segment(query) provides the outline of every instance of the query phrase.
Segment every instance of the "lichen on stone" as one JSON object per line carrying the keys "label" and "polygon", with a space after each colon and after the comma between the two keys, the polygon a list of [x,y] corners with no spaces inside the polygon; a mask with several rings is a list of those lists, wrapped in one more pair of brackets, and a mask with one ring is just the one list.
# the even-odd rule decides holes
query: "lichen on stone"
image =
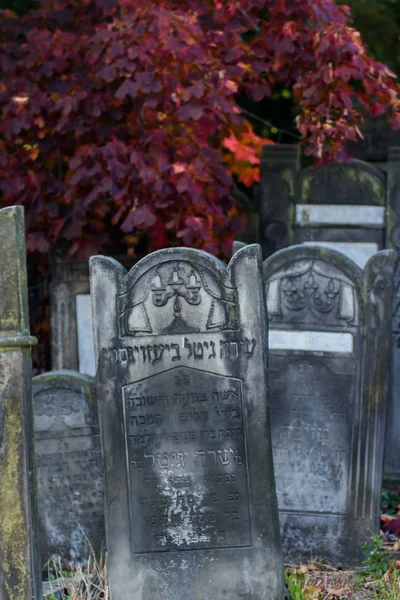
{"label": "lichen on stone", "polygon": [[3,436],[0,436],[0,453],[2,457],[0,461],[0,479],[1,483],[0,506],[0,565],[5,579],[4,584],[8,600],[21,600],[25,598],[26,584],[29,575],[25,556],[27,528],[21,494],[21,468],[20,461],[23,454],[21,450],[21,444],[23,444],[23,424],[22,405],[10,396],[2,401],[3,419]]}

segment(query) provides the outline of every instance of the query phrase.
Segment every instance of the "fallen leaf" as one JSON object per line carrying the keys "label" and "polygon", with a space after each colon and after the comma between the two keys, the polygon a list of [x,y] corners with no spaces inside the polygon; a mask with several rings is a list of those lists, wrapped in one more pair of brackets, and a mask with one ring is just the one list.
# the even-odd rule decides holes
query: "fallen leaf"
{"label": "fallen leaf", "polygon": [[382,527],[384,531],[395,535],[398,536],[400,535],[400,519],[396,518],[388,520],[383,524],[383,527]]}

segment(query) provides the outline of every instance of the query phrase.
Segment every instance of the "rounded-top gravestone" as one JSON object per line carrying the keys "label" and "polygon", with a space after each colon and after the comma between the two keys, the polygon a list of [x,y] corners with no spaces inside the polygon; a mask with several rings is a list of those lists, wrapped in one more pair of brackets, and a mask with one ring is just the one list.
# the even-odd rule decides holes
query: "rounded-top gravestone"
{"label": "rounded-top gravestone", "polygon": [[228,267],[205,252],[186,249],[163,250],[147,256],[128,272],[114,260],[102,257],[91,258],[91,287],[97,368],[97,389],[106,473],[106,514],[108,565],[112,600],[227,600],[283,600],[286,596],[284,581],[268,418],[266,357],[267,325],[262,285],[260,252],[258,246],[249,246],[235,255]]}
{"label": "rounded-top gravestone", "polygon": [[87,562],[91,549],[99,556],[104,540],[104,475],[100,444],[96,397],[94,391],[94,379],[74,371],[62,370],[45,373],[33,379],[36,457],[38,481],[38,504],[42,568],[48,559],[65,559],[74,564],[81,565]]}
{"label": "rounded-top gravestone", "polygon": [[278,252],[264,262],[264,277],[269,319],[269,361],[272,443],[285,559],[289,562],[300,562],[316,556],[336,565],[354,565],[364,560],[363,543],[374,533],[379,533],[379,517],[385,435],[391,332],[391,306],[394,251],[380,251],[371,258],[363,271],[347,257],[331,249],[299,245]]}

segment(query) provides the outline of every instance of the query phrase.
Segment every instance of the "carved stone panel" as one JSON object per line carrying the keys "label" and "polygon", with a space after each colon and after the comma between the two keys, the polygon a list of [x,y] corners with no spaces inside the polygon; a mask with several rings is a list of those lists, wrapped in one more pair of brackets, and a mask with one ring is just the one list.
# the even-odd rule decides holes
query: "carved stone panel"
{"label": "carved stone panel", "polygon": [[35,439],[38,482],[38,494],[41,560],[43,566],[49,558],[63,558],[74,564],[85,564],[90,556],[90,544],[95,552],[99,553],[105,540],[104,525],[104,477],[99,435],[97,411],[93,379],[71,371],[53,371],[34,378],[33,385],[35,423]]}
{"label": "carved stone panel", "polygon": [[350,358],[338,359],[315,357],[310,353],[306,360],[303,356],[274,356],[270,366],[271,395],[281,399],[281,406],[272,409],[274,462],[279,481],[278,492],[278,502],[281,510],[309,511],[311,497],[313,510],[318,513],[335,513],[346,514],[349,500],[348,493],[350,478],[350,453],[352,430],[352,404],[355,385],[355,360]]}
{"label": "carved stone panel", "polygon": [[[311,555],[323,558],[334,564],[354,565],[362,561],[362,540],[378,529],[386,412],[386,397],[390,336],[389,308],[391,301],[394,255],[392,251],[380,251],[368,263],[364,272],[344,256],[328,249],[295,246],[276,254],[264,263],[264,275],[270,323],[270,367],[271,419],[274,461],[284,553],[288,562],[307,560]],[[296,337],[305,338],[309,344],[300,348]]]}
{"label": "carved stone panel", "polygon": [[[134,551],[140,552],[175,549],[216,548],[250,546],[252,542],[248,495],[247,470],[243,420],[243,407],[241,381],[186,367],[174,367],[171,371],[164,372],[123,388],[124,408],[126,417],[127,447],[130,489],[141,492],[129,494],[133,538],[140,540]],[[168,493],[170,487],[176,488],[175,494]]]}
{"label": "carved stone panel", "polygon": [[276,500],[272,471],[271,442],[267,427],[265,353],[266,328],[258,247],[251,246],[238,253],[228,267],[203,252],[182,249],[159,251],[142,260],[128,273],[114,261],[100,257],[91,259],[91,292],[94,302],[94,325],[98,365],[98,398],[106,468],[106,510],[110,583],[113,600],[144,600],[161,597],[165,600],[202,600],[206,596],[214,600],[248,598],[255,600],[281,600],[285,599]]}

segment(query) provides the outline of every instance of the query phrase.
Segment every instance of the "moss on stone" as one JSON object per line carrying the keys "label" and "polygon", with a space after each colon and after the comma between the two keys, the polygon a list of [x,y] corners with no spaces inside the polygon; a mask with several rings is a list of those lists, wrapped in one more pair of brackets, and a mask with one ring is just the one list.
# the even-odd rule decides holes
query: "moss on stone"
{"label": "moss on stone", "polygon": [[20,459],[22,454],[21,449],[23,442],[23,424],[22,405],[9,397],[4,400],[3,404],[4,418],[3,425],[5,454],[0,461],[0,479],[1,483],[0,506],[0,554],[2,561],[2,568],[5,578],[5,588],[8,600],[21,600],[25,598],[26,586],[29,575],[25,552],[27,543],[27,527],[22,500],[20,476],[21,472]]}

